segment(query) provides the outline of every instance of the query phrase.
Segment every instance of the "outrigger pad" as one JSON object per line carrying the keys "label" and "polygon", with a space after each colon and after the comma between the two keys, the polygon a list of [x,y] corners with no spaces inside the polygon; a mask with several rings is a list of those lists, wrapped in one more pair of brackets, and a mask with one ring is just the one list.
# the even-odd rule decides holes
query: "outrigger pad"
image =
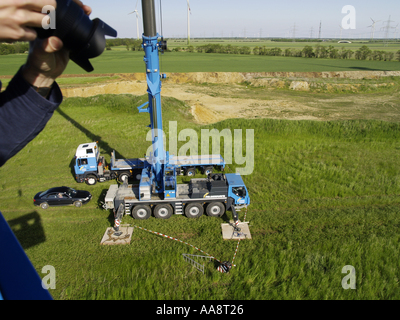
{"label": "outrigger pad", "polygon": [[118,232],[122,232],[122,234],[118,236],[115,235],[115,231],[113,227],[109,227],[104,234],[100,244],[103,245],[113,245],[126,244],[130,244],[134,228],[132,227],[120,227]]}
{"label": "outrigger pad", "polygon": [[235,222],[231,221],[230,222],[230,223],[225,224],[221,224],[222,234],[224,240],[237,240],[252,239],[251,234],[249,228],[249,222],[238,222],[238,227],[242,230],[238,232],[236,231],[235,231],[233,226]]}

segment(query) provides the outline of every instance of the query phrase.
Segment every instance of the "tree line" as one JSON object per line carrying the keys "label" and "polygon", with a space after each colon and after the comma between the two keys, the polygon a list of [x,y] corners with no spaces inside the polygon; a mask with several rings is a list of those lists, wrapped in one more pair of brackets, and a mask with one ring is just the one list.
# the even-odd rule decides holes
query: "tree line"
{"label": "tree line", "polygon": [[[302,50],[297,52],[292,50],[289,52],[284,51],[289,57],[291,53],[296,56],[300,56],[308,58],[320,58],[343,59],[349,59],[354,58],[358,60],[365,60],[392,61],[395,57],[395,53],[386,51],[378,50],[372,50],[367,46],[365,45],[358,49],[354,51],[350,49],[343,47],[339,49],[331,45],[327,47],[317,44],[314,48],[310,46],[305,46]],[[396,54],[396,59],[400,62],[400,49]]]}
{"label": "tree line", "polygon": [[115,39],[106,39],[106,50],[112,50],[112,47],[117,46],[125,46],[128,51],[143,51],[142,46],[142,40],[138,40],[127,38],[117,38]]}
{"label": "tree line", "polygon": [[[143,50],[141,46],[142,44],[142,40],[137,40],[125,38],[126,39],[121,39],[106,39],[106,50],[111,50],[115,46],[126,46],[127,50],[136,51],[141,51]],[[21,53],[27,53],[29,50],[29,42],[18,42],[14,43],[0,43],[0,55],[16,54]]]}
{"label": "tree line", "polygon": [[[246,46],[239,46],[216,44],[210,44],[212,43],[199,46],[177,47],[171,50],[169,48],[167,51],[198,53],[240,54],[245,55],[279,56],[292,57],[317,58],[348,59],[386,61],[390,61],[394,60],[400,61],[400,49],[396,53],[380,50],[371,50],[368,46],[364,45],[355,51],[343,47],[339,49],[331,45],[324,46],[318,43],[314,46],[308,45],[301,49],[297,48],[288,48],[284,49],[277,47],[271,48],[264,46],[257,46],[253,48]],[[142,44],[142,40],[138,40],[126,38],[119,38],[115,39],[106,39],[106,50],[111,50],[115,46],[126,46],[127,51],[143,51]],[[26,53],[29,49],[29,42],[17,42],[12,44],[4,43],[0,44],[0,55],[14,54],[19,53]]]}
{"label": "tree line", "polygon": [[278,47],[272,48],[268,48],[265,46],[251,48],[246,46],[238,46],[215,44],[208,44],[196,47],[190,46],[183,48],[177,47],[172,50],[175,51],[181,51],[201,53],[241,54],[253,55],[274,56],[296,57],[315,58],[348,59],[366,60],[389,61],[395,60],[400,61],[400,50],[395,53],[393,52],[378,50],[372,50],[365,45],[354,51],[345,47],[337,48],[331,45],[325,46],[318,44],[314,46],[306,45],[303,49],[291,48],[282,49]]}
{"label": "tree line", "polygon": [[0,55],[16,54],[21,53],[27,53],[29,50],[29,43],[27,42],[18,42],[11,44],[5,43],[1,43],[0,46]]}

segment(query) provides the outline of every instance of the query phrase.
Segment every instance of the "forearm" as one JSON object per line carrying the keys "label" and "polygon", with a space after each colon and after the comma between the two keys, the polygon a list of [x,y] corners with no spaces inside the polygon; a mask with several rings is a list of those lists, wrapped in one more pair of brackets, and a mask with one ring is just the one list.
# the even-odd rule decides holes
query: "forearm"
{"label": "forearm", "polygon": [[42,72],[34,70],[26,65],[25,65],[21,68],[21,72],[22,76],[26,82],[33,86],[40,87],[50,87],[54,84],[55,78],[44,75]]}
{"label": "forearm", "polygon": [[0,94],[0,166],[2,166],[6,161],[17,153],[43,130],[47,122],[49,121],[55,110],[62,103],[62,95],[60,89],[55,82],[47,99],[39,95],[23,77],[21,68],[9,84],[6,90]]}

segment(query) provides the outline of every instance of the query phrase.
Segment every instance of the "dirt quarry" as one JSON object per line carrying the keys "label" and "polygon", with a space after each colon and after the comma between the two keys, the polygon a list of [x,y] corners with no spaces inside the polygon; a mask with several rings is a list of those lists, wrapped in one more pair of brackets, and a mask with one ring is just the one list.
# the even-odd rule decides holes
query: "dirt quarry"
{"label": "dirt quarry", "polygon": [[[327,72],[293,73],[289,72],[269,73],[167,73],[167,79],[163,80],[162,95],[175,98],[183,101],[190,106],[196,122],[203,124],[215,123],[225,119],[234,118],[265,118],[299,120],[311,120],[368,119],[375,119],[391,121],[400,121],[400,106],[397,87],[397,77],[400,77],[400,71],[347,71],[345,72]],[[147,86],[145,74],[124,74],[90,75],[90,77],[101,76],[109,76],[111,80],[101,84],[96,84],[80,86],[62,85],[62,91],[65,97],[87,97],[102,94],[125,94],[142,95],[146,93]],[[82,77],[68,75],[62,77]]]}

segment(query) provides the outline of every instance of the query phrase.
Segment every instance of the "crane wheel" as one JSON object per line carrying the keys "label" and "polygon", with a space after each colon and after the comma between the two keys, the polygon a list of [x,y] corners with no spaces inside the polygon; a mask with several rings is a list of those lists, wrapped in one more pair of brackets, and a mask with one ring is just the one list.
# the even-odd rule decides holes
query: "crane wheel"
{"label": "crane wheel", "polygon": [[141,220],[145,220],[151,217],[151,208],[147,205],[138,205],[134,207],[132,211],[132,216],[136,219]]}
{"label": "crane wheel", "polygon": [[153,211],[156,218],[164,219],[168,219],[172,216],[173,212],[171,205],[167,204],[160,204],[155,207]]}
{"label": "crane wheel", "polygon": [[204,211],[204,209],[202,205],[198,203],[190,203],[186,205],[185,210],[185,215],[189,218],[197,218],[203,215]]}
{"label": "crane wheel", "polygon": [[225,206],[223,203],[219,202],[212,202],[207,205],[206,210],[207,215],[211,217],[221,217],[225,212]]}

